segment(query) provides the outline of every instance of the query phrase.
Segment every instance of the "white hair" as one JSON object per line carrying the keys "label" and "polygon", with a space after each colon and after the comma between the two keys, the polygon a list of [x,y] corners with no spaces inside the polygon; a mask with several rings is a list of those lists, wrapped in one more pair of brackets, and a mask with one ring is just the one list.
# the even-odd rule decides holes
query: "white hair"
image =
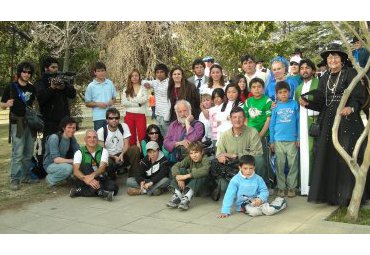
{"label": "white hair", "polygon": [[178,100],[175,105],[174,108],[176,113],[177,113],[177,109],[179,105],[183,104],[184,105],[188,108],[190,114],[192,109],[192,108],[190,103],[186,100],[182,99],[183,100]]}

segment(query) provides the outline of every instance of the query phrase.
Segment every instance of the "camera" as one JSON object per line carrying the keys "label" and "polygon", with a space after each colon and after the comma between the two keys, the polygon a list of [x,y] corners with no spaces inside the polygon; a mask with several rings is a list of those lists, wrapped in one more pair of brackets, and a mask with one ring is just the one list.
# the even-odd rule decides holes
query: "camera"
{"label": "camera", "polygon": [[74,80],[74,76],[77,74],[73,72],[57,72],[53,74],[51,74],[49,79],[51,83],[58,87],[65,86],[71,84],[73,84]]}

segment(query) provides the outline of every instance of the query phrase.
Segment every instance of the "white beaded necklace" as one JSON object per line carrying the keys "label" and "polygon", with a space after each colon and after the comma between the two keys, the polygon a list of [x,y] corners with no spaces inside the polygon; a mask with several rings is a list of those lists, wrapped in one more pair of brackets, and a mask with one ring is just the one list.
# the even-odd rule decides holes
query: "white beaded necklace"
{"label": "white beaded necklace", "polygon": [[[341,73],[341,71],[340,71],[337,77],[335,82],[331,84],[334,86],[330,87],[330,85],[331,79],[330,79],[332,75],[331,72],[328,78],[328,80],[326,86],[326,106],[327,106],[331,105],[334,99],[336,91],[337,85],[338,87],[339,80]],[[328,90],[330,90],[331,91],[333,95],[331,100],[329,104],[328,103]]]}

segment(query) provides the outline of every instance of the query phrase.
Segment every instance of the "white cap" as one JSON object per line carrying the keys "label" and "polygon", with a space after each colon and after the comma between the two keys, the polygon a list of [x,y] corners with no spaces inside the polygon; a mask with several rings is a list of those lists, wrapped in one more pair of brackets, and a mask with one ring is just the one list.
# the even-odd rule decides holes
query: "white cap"
{"label": "white cap", "polygon": [[158,150],[159,148],[159,147],[158,143],[154,141],[151,141],[147,143],[146,148],[147,151],[151,149],[152,150]]}
{"label": "white cap", "polygon": [[301,57],[300,57],[296,55],[292,57],[291,56],[290,62],[295,62],[299,64],[301,60]]}

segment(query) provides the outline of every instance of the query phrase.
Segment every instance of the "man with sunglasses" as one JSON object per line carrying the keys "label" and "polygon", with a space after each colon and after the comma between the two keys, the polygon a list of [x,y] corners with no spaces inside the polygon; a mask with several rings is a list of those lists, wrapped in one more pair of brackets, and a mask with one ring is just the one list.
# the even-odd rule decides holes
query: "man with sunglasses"
{"label": "man with sunglasses", "polygon": [[124,164],[131,166],[129,170],[129,177],[132,177],[139,167],[140,155],[140,150],[138,146],[134,145],[130,146],[129,141],[131,134],[127,124],[123,123],[120,123],[120,115],[119,111],[115,108],[108,108],[106,112],[106,120],[108,124],[104,127],[101,127],[97,132],[99,143],[102,146],[107,150],[109,155],[108,168],[107,173],[109,178],[114,179],[116,178],[116,174],[118,167]]}
{"label": "man with sunglasses", "polygon": [[35,97],[36,91],[34,86],[29,82],[34,72],[34,66],[29,62],[22,62],[17,67],[17,81],[14,82],[5,87],[0,105],[2,109],[10,108],[10,132],[12,144],[12,156],[10,166],[10,189],[14,191],[20,189],[20,183],[30,183],[34,182],[31,178],[29,169],[33,152],[35,137],[35,132],[31,130],[26,124],[24,118],[26,110],[26,105],[32,107]]}
{"label": "man with sunglasses", "polygon": [[43,133],[43,155],[45,150],[44,147],[45,142],[48,135],[56,133],[60,131],[59,128],[60,120],[66,116],[70,116],[70,111],[69,106],[68,99],[74,99],[76,96],[76,91],[73,84],[59,84],[54,76],[58,71],[59,67],[58,60],[53,57],[47,57],[43,59],[41,69],[43,73],[41,79],[36,82],[37,98],[39,104],[40,110],[44,120],[45,125]]}

